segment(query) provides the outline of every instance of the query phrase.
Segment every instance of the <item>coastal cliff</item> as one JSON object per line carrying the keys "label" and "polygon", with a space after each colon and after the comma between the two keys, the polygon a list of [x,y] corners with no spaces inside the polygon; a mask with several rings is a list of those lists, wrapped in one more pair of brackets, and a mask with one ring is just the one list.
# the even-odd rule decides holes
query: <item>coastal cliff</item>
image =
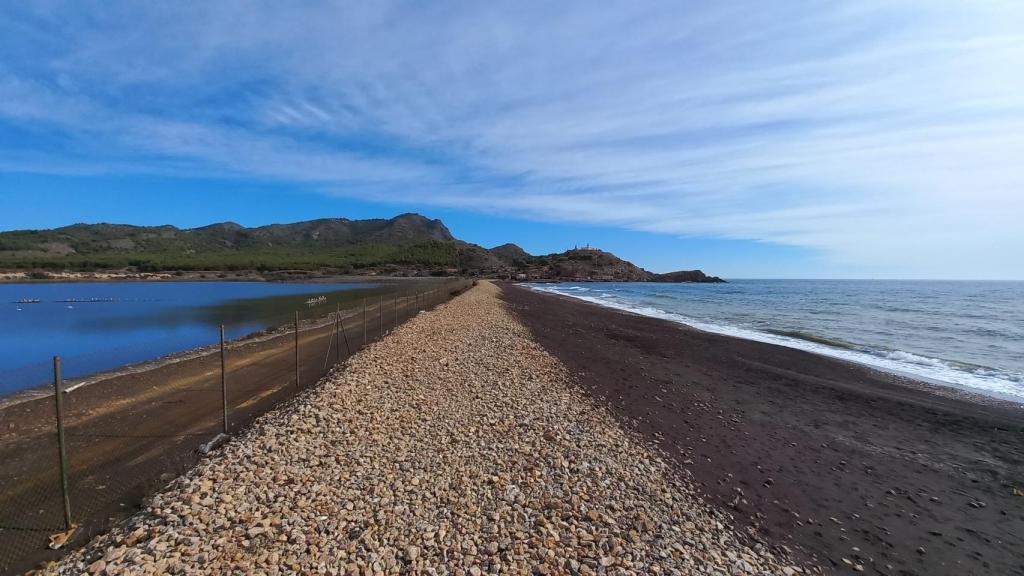
{"label": "coastal cliff", "polygon": [[598,249],[588,247],[574,249],[561,253],[528,258],[519,263],[518,279],[529,280],[605,281],[638,282],[685,282],[712,283],[725,282],[721,278],[706,275],[699,270],[670,272],[663,274],[653,273],[635,265],[612,254]]}
{"label": "coastal cliff", "polygon": [[655,274],[650,281],[657,282],[664,282],[685,283],[689,282],[702,283],[722,283],[726,281],[716,276],[709,276],[700,270],[689,270],[687,271],[678,271],[661,274]]}

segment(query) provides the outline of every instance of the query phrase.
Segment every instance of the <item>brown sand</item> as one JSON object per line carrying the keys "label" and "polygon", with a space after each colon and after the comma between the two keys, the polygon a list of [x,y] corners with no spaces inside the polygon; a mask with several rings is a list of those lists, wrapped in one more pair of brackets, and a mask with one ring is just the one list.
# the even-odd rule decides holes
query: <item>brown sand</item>
{"label": "brown sand", "polygon": [[667,321],[638,316],[506,284],[502,296],[541,344],[571,370],[585,389],[606,400],[612,412],[662,448],[677,465],[688,470],[710,498],[731,511],[737,522],[754,525],[767,543],[784,546],[842,572],[860,569],[883,574],[1024,574],[1024,450],[1024,408],[984,404],[944,396],[867,368],[792,349],[701,332]]}

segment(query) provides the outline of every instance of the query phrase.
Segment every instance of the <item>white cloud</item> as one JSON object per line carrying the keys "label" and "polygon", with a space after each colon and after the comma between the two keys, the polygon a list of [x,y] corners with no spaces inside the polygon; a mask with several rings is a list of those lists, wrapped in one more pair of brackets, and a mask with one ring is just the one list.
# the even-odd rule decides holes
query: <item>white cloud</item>
{"label": "white cloud", "polygon": [[718,6],[714,3],[422,3],[282,4],[222,3],[192,7],[112,6],[100,18],[65,4],[49,12],[0,16],[1,49],[0,119],[76,134],[77,164],[96,146],[95,162],[117,171],[126,157],[154,167],[308,182],[326,191],[553,220],[605,224],[640,230],[775,242],[820,250],[833,269],[870,269],[886,275],[1024,276],[1024,228],[1017,223],[1024,210],[1024,10],[1018,2],[937,2],[851,4],[804,2]]}

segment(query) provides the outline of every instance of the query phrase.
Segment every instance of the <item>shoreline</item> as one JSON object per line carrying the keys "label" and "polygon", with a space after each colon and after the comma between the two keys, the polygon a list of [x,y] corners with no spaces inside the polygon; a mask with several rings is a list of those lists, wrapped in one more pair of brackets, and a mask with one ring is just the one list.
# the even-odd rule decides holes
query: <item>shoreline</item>
{"label": "shoreline", "polygon": [[[359,351],[380,341],[401,325],[455,295],[446,289],[419,300],[403,300],[396,316],[366,317],[365,328],[357,313],[342,326],[346,337],[344,347],[335,336],[334,321],[321,317],[305,324],[297,345],[288,327],[258,338],[238,339],[227,357],[226,388],[221,378],[222,365],[217,353],[197,354],[145,370],[108,376],[83,387],[65,398],[65,421],[70,492],[74,522],[79,525],[70,545],[72,549],[128,515],[169,480],[187,471],[201,455],[201,445],[224,434],[245,434],[253,420],[286,399],[304,393],[330,371],[340,371]],[[0,542],[7,550],[0,557],[0,572],[24,570],[45,560],[60,558],[67,550],[50,551],[44,544],[52,526],[60,526],[61,494],[55,481],[53,394],[0,409],[0,458],[6,465],[0,468]],[[25,508],[35,511],[26,517]]]}
{"label": "shoreline", "polygon": [[752,527],[763,541],[844,573],[859,569],[886,574],[982,573],[1024,574],[1024,428],[1019,405],[935,392],[936,386],[806,351],[706,332],[681,324],[506,283],[502,286],[505,302],[547,351],[564,363],[582,387],[605,404],[620,421],[647,439],[690,475],[708,501],[730,512],[737,525]]}
{"label": "shoreline", "polygon": [[249,271],[229,272],[212,270],[214,271],[150,272],[48,272],[49,278],[30,278],[31,271],[24,272],[0,271],[0,284],[122,283],[143,282],[281,282],[314,283],[348,282],[352,283],[395,280],[420,280],[443,279],[447,277],[421,276],[407,276],[336,274],[323,275],[317,272],[297,271],[273,271],[263,272]]}
{"label": "shoreline", "polygon": [[272,411],[149,501],[143,511],[50,568],[49,573],[120,572],[275,573],[283,566],[293,573],[400,574],[817,574],[816,566],[794,565],[787,556],[746,541],[721,512],[695,495],[690,484],[573,382],[562,365],[536,343],[499,298],[496,286],[485,281],[450,302],[412,320],[388,337],[357,354],[345,365],[280,409]]}
{"label": "shoreline", "polygon": [[[64,378],[64,393],[68,394],[78,389],[124,376],[141,374],[190,360],[200,359],[219,352],[219,344],[208,344],[163,355],[158,357],[120,366],[81,377]],[[0,396],[0,411],[19,404],[53,396],[53,383],[48,383],[20,390]],[[230,351],[252,344],[259,344],[291,333],[291,326],[286,325],[257,331],[230,340],[225,340],[226,350]],[[303,321],[302,330],[322,328],[332,321],[324,318],[313,321]],[[347,319],[359,313],[354,312],[341,318]]]}
{"label": "shoreline", "polygon": [[[219,344],[207,344],[120,366],[83,376],[63,379],[65,395],[81,388],[124,376],[141,374],[190,360],[200,359],[219,352]],[[259,344],[291,333],[293,327],[289,324],[256,331],[237,338],[225,340],[225,348],[229,351],[253,344]],[[16,391],[0,396],[0,411],[23,403],[53,396],[53,383],[51,382]],[[331,312],[323,317],[300,322],[302,332],[309,330],[322,329],[333,322]],[[346,321],[359,315],[362,311],[351,309],[342,309],[342,320]],[[377,304],[367,306],[367,311],[376,310]]]}
{"label": "shoreline", "polygon": [[[219,344],[213,343],[171,352],[158,356],[121,365],[83,376],[64,378],[66,394],[76,389],[126,375],[143,373],[170,365],[214,354],[219,350]],[[53,382],[47,382],[0,395],[0,410],[13,406],[53,395]],[[225,342],[229,350],[249,344],[260,343],[291,332],[291,323],[252,332]],[[302,282],[311,284],[345,282],[347,283],[374,282],[385,285],[389,283],[414,280],[400,277],[376,277],[372,278],[360,277],[334,277]],[[303,330],[323,328],[329,321],[330,313],[321,318],[301,321]],[[343,308],[342,321],[347,320],[359,314],[359,309]],[[94,282],[106,282],[117,283],[123,280],[95,280]],[[176,279],[166,281],[194,281],[190,279]],[[375,310],[376,304],[370,304],[367,309]],[[49,283],[54,281],[37,281],[34,283]],[[70,280],[65,282],[78,282]]]}
{"label": "shoreline", "polygon": [[754,338],[726,332],[706,329],[681,320],[646,314],[624,307],[613,306],[596,302],[584,297],[534,288],[530,283],[516,283],[516,285],[544,294],[584,303],[627,314],[664,321],[702,333],[802,351],[835,361],[845,363],[876,372],[887,377],[898,378],[904,385],[924,390],[936,395],[970,401],[981,404],[1016,408],[1024,411],[1024,398],[992,390],[985,391],[968,385],[930,377],[895,367],[891,367],[830,352],[827,345],[819,343],[825,350],[806,345],[816,343],[795,338],[798,342],[773,341],[770,337],[774,335],[769,332],[764,334],[764,338]]}

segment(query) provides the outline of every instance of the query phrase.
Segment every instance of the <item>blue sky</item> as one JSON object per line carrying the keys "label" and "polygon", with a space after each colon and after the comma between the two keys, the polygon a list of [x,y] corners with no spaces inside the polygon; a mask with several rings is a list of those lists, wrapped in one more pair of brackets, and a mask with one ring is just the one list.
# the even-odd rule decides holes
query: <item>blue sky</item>
{"label": "blue sky", "polygon": [[0,229],[51,227],[85,220],[190,226],[228,219],[249,225],[323,217],[385,217],[410,210],[443,219],[457,236],[487,246],[512,241],[537,254],[589,242],[657,271],[695,267],[729,277],[1024,278],[1024,5],[1018,2],[932,2],[641,3],[439,2],[320,3],[228,2],[185,4],[54,2],[15,3],[0,14]]}

